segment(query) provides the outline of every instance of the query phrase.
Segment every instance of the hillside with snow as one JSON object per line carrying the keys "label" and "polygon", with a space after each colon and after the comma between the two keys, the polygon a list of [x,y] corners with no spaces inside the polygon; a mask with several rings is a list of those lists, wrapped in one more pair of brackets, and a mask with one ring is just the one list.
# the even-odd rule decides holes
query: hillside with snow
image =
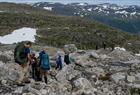
{"label": "hillside with snow", "polygon": [[[91,17],[100,17],[104,19],[102,20],[107,20],[108,18],[103,15],[95,13],[90,13],[94,9],[90,6],[96,6],[94,5],[89,5],[84,3],[76,4],[70,4],[66,5],[58,3],[46,3],[50,5],[44,6],[47,4],[45,3],[39,3],[35,5],[39,7],[37,7],[25,4],[4,3],[0,3],[0,43],[3,44],[12,44],[21,41],[29,40],[30,41],[35,42],[35,44],[52,46],[55,47],[62,47],[66,44],[75,44],[78,48],[83,49],[91,49],[102,48],[103,46],[104,41],[105,43],[108,48],[116,46],[124,47],[127,50],[138,52],[139,52],[140,44],[139,46],[140,41],[140,37],[136,35],[130,35],[132,34],[126,32],[109,26],[105,24],[100,23],[94,20],[89,20],[84,18],[85,16],[86,15],[79,13],[82,11],[88,11],[87,16],[88,18],[88,13],[92,14]],[[71,13],[77,15],[77,11],[73,11],[75,10],[79,10],[78,14],[82,16],[83,17],[65,16],[57,15],[57,12],[61,12],[61,14],[64,14],[69,13],[66,15],[71,15]],[[56,6],[59,11],[55,12],[54,10],[56,10]],[[120,22],[119,22],[118,26],[121,26]],[[116,17],[109,17],[111,19]],[[77,8],[78,9],[74,9],[72,8]],[[106,6],[103,7],[106,8]],[[59,9],[61,8],[62,10]]]}
{"label": "hillside with snow", "polygon": [[42,8],[48,7],[47,8],[51,8],[51,11],[52,11],[58,14],[64,15],[77,16],[87,18],[101,22],[116,28],[118,28],[128,32],[135,33],[140,33],[140,6],[132,5],[122,6],[114,4],[105,3],[103,4],[99,4],[93,5],[85,3],[78,3],[66,4],[54,3],[42,2],[38,2],[40,3],[36,3],[32,6]]}
{"label": "hillside with snow", "polygon": [[74,15],[82,15],[86,16],[90,14],[89,12],[92,12],[105,13],[105,15],[108,15],[113,14],[111,15],[115,14],[114,15],[118,14],[120,17],[125,18],[133,16],[138,17],[140,16],[140,6],[134,5],[121,6],[119,5],[106,3],[104,4],[91,5],[86,3],[77,3],[65,4],[55,3],[43,2],[39,2],[41,3],[36,3],[32,6],[37,7],[43,7],[45,9],[52,10],[53,7],[53,11],[54,11],[58,12],[56,11],[60,9],[60,8],[64,8],[64,10],[68,8],[73,9],[74,9],[73,11]]}

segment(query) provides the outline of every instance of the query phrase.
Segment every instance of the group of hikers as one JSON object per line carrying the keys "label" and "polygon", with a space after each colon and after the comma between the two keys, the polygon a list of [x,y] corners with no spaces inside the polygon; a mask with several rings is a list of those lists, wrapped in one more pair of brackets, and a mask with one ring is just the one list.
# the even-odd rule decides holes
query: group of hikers
{"label": "group of hikers", "polygon": [[[49,56],[47,50],[48,49],[44,49],[41,51],[40,52],[38,57],[36,57],[36,54],[32,52],[31,53],[32,42],[20,42],[22,43],[18,43],[14,51],[14,56],[15,62],[19,64],[19,66],[23,69],[21,70],[22,72],[19,76],[19,77],[16,82],[18,86],[24,86],[26,82],[27,83],[30,83],[29,77],[29,73],[31,70],[31,75],[32,75],[31,77],[36,81],[43,81],[47,84],[48,83],[47,78],[48,72],[50,69],[50,63]],[[58,70],[62,70],[63,64],[62,55],[58,53],[56,59],[56,68],[54,69]],[[64,60],[64,61],[67,65],[71,63],[70,61],[69,54],[70,53],[65,53]]]}

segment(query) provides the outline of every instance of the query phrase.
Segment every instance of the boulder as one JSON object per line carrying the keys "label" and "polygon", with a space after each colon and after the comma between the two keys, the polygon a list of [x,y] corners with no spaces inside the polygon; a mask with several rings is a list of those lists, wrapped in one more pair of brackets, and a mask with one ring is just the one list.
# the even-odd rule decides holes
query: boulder
{"label": "boulder", "polygon": [[100,76],[104,76],[105,74],[105,72],[103,68],[99,67],[95,67],[91,68],[87,68],[84,70],[88,73],[94,74],[99,77]]}
{"label": "boulder", "polygon": [[1,83],[3,85],[7,85],[7,80],[2,80]]}
{"label": "boulder", "polygon": [[15,82],[18,78],[20,73],[21,74],[22,73],[21,69],[22,69],[18,64],[14,63],[15,64],[11,63],[9,64],[2,65],[1,63],[0,70],[0,77],[1,75],[0,80],[14,81],[12,82]]}
{"label": "boulder", "polygon": [[80,78],[75,80],[74,81],[74,87],[79,90],[81,89],[88,90],[86,89],[91,89],[92,87],[91,83],[85,78]]}
{"label": "boulder", "polygon": [[92,58],[104,60],[106,59],[110,59],[112,57],[107,56],[109,55],[99,53],[96,51],[88,51],[87,54],[88,55]]}
{"label": "boulder", "polygon": [[112,58],[111,60],[115,60],[114,61],[116,60],[121,61],[126,61],[135,60],[136,59],[130,52],[126,51],[118,50],[119,49],[115,50],[108,54],[108,56]]}
{"label": "boulder", "polygon": [[22,94],[23,92],[23,87],[20,87],[16,88],[16,90],[12,93],[15,94]]}
{"label": "boulder", "polygon": [[126,76],[124,73],[116,73],[112,75],[111,74],[111,78],[115,83],[119,83],[120,80],[125,80]]}
{"label": "boulder", "polygon": [[101,57],[94,51],[93,51],[89,53],[90,55],[90,57],[96,58],[96,59]]}
{"label": "boulder", "polygon": [[78,52],[77,51],[77,47],[73,44],[69,44],[64,46],[64,51],[68,53]]}
{"label": "boulder", "polygon": [[61,83],[66,83],[72,79],[73,78],[80,74],[80,72],[79,72],[75,70],[74,71],[75,64],[69,64],[71,65],[66,65],[62,70],[57,73],[56,77],[57,81],[59,81]]}
{"label": "boulder", "polygon": [[13,52],[11,51],[3,51],[5,52],[0,52],[0,61],[4,62],[5,63],[9,62],[10,61],[14,60]]}
{"label": "boulder", "polygon": [[47,95],[47,90],[45,89],[41,89],[40,91],[42,95]]}
{"label": "boulder", "polygon": [[136,79],[135,76],[129,76],[128,74],[127,78],[127,82],[131,82],[129,83],[135,82]]}
{"label": "boulder", "polygon": [[73,81],[74,91],[73,95],[95,95],[94,91],[95,93],[97,91],[97,89],[94,89],[91,84],[90,81],[85,78],[79,78]]}
{"label": "boulder", "polygon": [[140,73],[136,73],[138,74],[135,74],[136,79],[140,80]]}
{"label": "boulder", "polygon": [[78,65],[84,67],[93,67],[94,65],[94,61],[93,63],[90,59],[89,61],[89,56],[87,55],[81,55],[77,56],[73,58],[76,65]]}
{"label": "boulder", "polygon": [[24,88],[25,92],[29,92],[35,95],[42,95],[40,91],[34,88],[31,88],[33,87],[29,84],[30,85],[26,85]]}

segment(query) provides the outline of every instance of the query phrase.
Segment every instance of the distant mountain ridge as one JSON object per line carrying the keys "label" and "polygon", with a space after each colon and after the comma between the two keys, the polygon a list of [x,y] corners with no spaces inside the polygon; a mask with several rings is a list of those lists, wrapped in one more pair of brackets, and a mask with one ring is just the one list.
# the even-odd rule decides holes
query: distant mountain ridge
{"label": "distant mountain ridge", "polygon": [[87,18],[99,21],[106,24],[123,30],[126,31],[133,33],[135,33],[139,34],[140,32],[140,6],[135,5],[125,6],[121,6],[114,4],[105,3],[103,4],[91,5],[87,3],[74,3],[68,4],[54,3],[44,2],[41,2],[33,4],[34,7],[37,7],[52,11],[58,14],[65,15],[74,16],[78,16]]}

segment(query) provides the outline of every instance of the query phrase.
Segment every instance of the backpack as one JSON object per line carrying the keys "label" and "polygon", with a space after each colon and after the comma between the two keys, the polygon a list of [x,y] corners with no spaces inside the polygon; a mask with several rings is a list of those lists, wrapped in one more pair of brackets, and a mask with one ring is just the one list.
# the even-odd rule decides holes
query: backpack
{"label": "backpack", "polygon": [[14,51],[14,58],[16,63],[20,64],[20,65],[25,63],[27,60],[26,56],[25,55],[25,47],[23,42],[19,43],[18,43]]}
{"label": "backpack", "polygon": [[42,55],[41,53],[40,59],[41,63],[40,61],[40,66],[41,68],[46,70],[50,70],[49,57],[47,53],[43,53]]}

